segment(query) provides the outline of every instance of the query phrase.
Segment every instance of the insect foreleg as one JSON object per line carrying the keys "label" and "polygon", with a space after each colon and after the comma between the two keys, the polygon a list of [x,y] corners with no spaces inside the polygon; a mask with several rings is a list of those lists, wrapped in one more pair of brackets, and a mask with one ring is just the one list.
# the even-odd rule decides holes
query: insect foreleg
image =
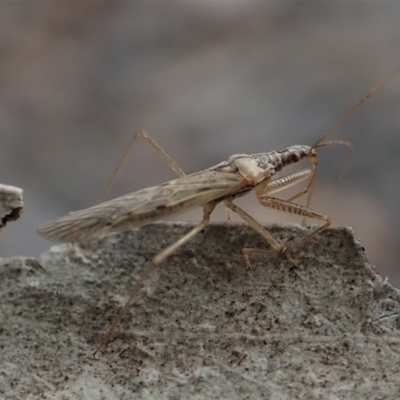
{"label": "insect foreleg", "polygon": [[[312,170],[306,169],[295,173],[287,175],[268,183],[266,186],[265,192],[270,194],[279,192],[286,189],[310,177]],[[302,192],[299,193],[292,197],[297,197],[301,196]]]}
{"label": "insect foreleg", "polygon": [[[309,178],[315,171],[309,169],[305,169],[296,173],[287,175],[266,184],[265,189],[262,190],[262,195],[267,193],[270,195],[273,193],[279,192],[285,190],[298,183]],[[307,190],[302,190],[287,200],[291,202],[294,199],[298,198],[307,193]],[[307,218],[303,218],[302,224],[304,227]],[[311,198],[308,196],[308,200]]]}
{"label": "insect foreleg", "polygon": [[[292,202],[302,196],[306,194],[308,194],[306,202],[306,207],[310,207],[311,201],[315,179],[316,171],[318,163],[317,155],[315,153],[312,157],[308,157],[309,160],[312,168],[310,172],[310,176],[311,176],[307,185],[305,189],[299,192],[287,200],[288,202]],[[304,217],[302,221],[302,226],[306,226],[306,217]],[[264,195],[266,194],[265,192]]]}
{"label": "insect foreleg", "polygon": [[103,190],[100,195],[96,204],[103,202],[115,179],[117,175],[121,169],[127,157],[131,151],[134,145],[138,138],[141,138],[147,142],[166,162],[176,174],[180,177],[184,177],[185,174],[175,161],[154,141],[145,131],[137,131],[132,137],[129,143],[119,161],[111,176],[107,182]]}
{"label": "insect foreleg", "polygon": [[[323,225],[318,228],[310,234],[304,237],[295,243],[282,249],[285,254],[290,253],[291,250],[300,245],[304,244],[327,228],[330,224],[330,218],[325,215],[306,206],[294,203],[290,201],[268,196],[269,195],[266,189],[262,192],[260,190],[256,190],[257,197],[260,203],[264,206],[288,213],[304,216],[302,217],[306,218],[310,218],[319,220],[323,222]],[[268,186],[265,187],[268,189]]]}
{"label": "insect foreleg", "polygon": [[134,299],[135,299],[139,292],[143,287],[145,282],[159,264],[176,251],[200,232],[202,231],[209,222],[211,214],[218,202],[209,202],[204,207],[203,218],[201,222],[176,242],[169,246],[154,257],[146,266],[140,277],[130,294],[128,299],[118,314],[114,319],[103,338],[94,351],[93,356],[101,350],[111,337],[120,321],[126,313]]}
{"label": "insect foreleg", "polygon": [[[235,212],[257,232],[263,237],[272,248],[274,252],[280,253],[284,253],[287,258],[292,264],[297,265],[290,253],[292,249],[308,241],[313,237],[321,232],[328,227],[330,223],[330,218],[308,207],[304,206],[285,200],[268,196],[272,193],[281,191],[309,177],[313,172],[313,170],[304,170],[299,172],[285,176],[271,182],[266,181],[256,187],[256,194],[259,201],[262,205],[282,211],[299,215],[310,218],[322,220],[324,224],[313,232],[292,245],[287,247],[281,246],[271,234],[267,231],[252,217],[239,207],[234,204],[230,198],[224,201],[228,208]],[[271,251],[265,250],[248,248],[244,248],[243,253],[246,265],[250,269],[250,262],[249,255],[254,254],[267,253]]]}

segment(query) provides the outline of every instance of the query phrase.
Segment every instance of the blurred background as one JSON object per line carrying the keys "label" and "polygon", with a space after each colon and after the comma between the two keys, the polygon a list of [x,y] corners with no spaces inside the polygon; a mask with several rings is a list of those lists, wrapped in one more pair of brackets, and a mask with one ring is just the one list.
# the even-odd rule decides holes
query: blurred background
{"label": "blurred background", "polygon": [[[81,1],[77,2],[1,2],[0,7],[0,183],[18,186],[24,189],[26,207],[23,217],[1,232],[0,256],[37,256],[52,244],[37,236],[36,228],[46,221],[94,204],[130,138],[136,130],[145,129],[188,174],[223,161],[233,153],[250,153],[277,150],[290,144],[313,144],[346,109],[362,96],[382,76],[400,65],[400,2],[315,2],[238,0],[210,1],[147,0],[124,2]],[[399,201],[400,143],[400,79],[399,75],[361,107],[330,138],[352,141],[355,155],[343,180],[337,180],[347,149],[335,146],[320,149],[318,177],[312,207],[332,217],[333,226],[351,225],[366,248],[368,257],[382,275],[399,287],[400,272],[398,268],[400,223]],[[138,143],[107,197],[111,198],[174,178],[174,174],[146,143]],[[261,222],[299,222],[298,218],[261,208],[251,194],[238,202]],[[199,220],[200,211],[178,217],[184,220]],[[224,210],[221,206],[213,220],[224,219]]]}

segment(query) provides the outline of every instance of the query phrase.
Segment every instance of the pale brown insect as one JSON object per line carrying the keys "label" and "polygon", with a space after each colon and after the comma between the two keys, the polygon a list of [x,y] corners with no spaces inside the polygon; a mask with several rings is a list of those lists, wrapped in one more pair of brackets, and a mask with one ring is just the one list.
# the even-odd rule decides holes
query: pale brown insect
{"label": "pale brown insect", "polygon": [[[266,153],[250,154],[234,154],[225,161],[199,172],[187,175],[178,166],[150,136],[143,132],[137,132],[132,139],[129,148],[140,137],[146,140],[170,165],[179,177],[164,184],[143,189],[68,215],[47,223],[38,229],[38,233],[44,238],[57,241],[78,242],[88,240],[98,236],[125,231],[185,212],[197,207],[203,207],[203,217],[200,223],[180,239],[156,255],[147,266],[136,284],[124,306],[107,330],[106,334],[95,350],[94,355],[105,345],[112,335],[121,319],[153,270],[164,260],[206,227],[209,222],[211,214],[218,203],[224,202],[228,209],[236,213],[256,231],[271,247],[275,252],[283,253],[291,262],[295,263],[290,253],[294,248],[307,242],[327,228],[330,223],[329,217],[309,207],[317,163],[316,148],[333,144],[351,145],[347,142],[339,141],[326,141],[329,135],[340,125],[364,102],[400,70],[398,68],[383,78],[361,99],[348,109],[313,146],[295,145]],[[322,225],[295,243],[288,246],[281,246],[254,218],[232,202],[236,198],[244,195],[254,190],[258,201],[264,206],[285,212],[300,215],[304,218],[310,218],[322,221]],[[300,161],[306,158],[311,162],[311,168],[275,179],[275,174],[286,166]],[[271,195],[309,178],[306,188],[286,201]],[[263,252],[263,250],[245,248],[243,252],[246,264],[250,267],[249,254]],[[308,198],[305,206],[292,202],[308,192]],[[120,167],[120,164],[114,173],[112,179]]]}

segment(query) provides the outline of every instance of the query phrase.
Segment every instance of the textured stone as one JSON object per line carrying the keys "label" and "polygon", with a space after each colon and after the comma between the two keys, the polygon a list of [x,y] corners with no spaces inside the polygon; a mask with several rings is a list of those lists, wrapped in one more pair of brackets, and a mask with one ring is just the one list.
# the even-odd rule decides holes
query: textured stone
{"label": "textured stone", "polygon": [[[400,354],[399,349],[400,292],[376,274],[364,255],[364,250],[349,228],[330,229],[293,253],[297,266],[292,265],[282,256],[273,253],[252,257],[252,270],[246,270],[241,253],[243,247],[266,248],[258,235],[245,225],[211,225],[158,268],[137,298],[105,349],[94,359],[91,354],[105,330],[123,304],[147,260],[188,231],[192,224],[157,223],[124,234],[108,237],[79,246],[68,244],[54,246],[38,260],[47,273],[29,264],[26,259],[3,259],[0,266],[1,304],[0,356],[2,367],[0,378],[0,398],[87,399],[154,399],[177,398],[216,399],[337,399],[396,398],[399,393]],[[306,233],[301,227],[267,227],[278,239],[285,242],[295,240]]]}

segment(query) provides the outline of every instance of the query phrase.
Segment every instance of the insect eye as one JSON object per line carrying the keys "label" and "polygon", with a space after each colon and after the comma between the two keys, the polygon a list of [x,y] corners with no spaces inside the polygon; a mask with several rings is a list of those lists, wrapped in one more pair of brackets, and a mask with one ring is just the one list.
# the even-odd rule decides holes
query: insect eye
{"label": "insect eye", "polygon": [[298,162],[300,159],[300,155],[297,153],[293,153],[290,157],[291,162]]}

